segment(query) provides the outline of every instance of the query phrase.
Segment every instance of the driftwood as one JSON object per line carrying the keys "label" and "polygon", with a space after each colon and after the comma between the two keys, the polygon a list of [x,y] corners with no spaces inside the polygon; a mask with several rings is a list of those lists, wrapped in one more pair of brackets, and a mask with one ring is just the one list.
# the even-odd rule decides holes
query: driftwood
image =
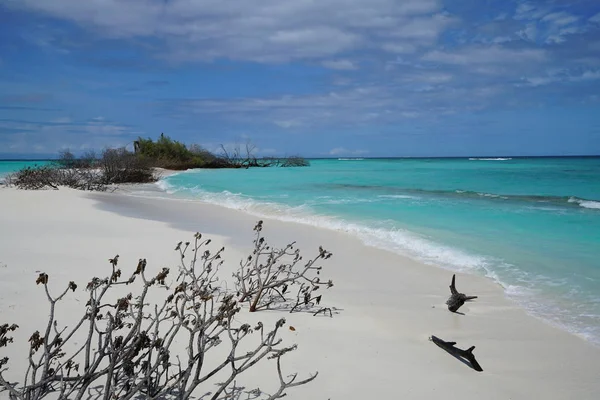
{"label": "driftwood", "polygon": [[478,298],[475,296],[468,296],[462,293],[458,292],[455,286],[455,275],[453,275],[452,281],[450,287],[451,295],[447,301],[448,309],[452,312],[457,312],[460,307],[467,301]]}
{"label": "driftwood", "polygon": [[472,346],[466,350],[460,349],[455,346],[456,342],[447,342],[434,336],[431,336],[431,340],[438,346],[446,351],[458,359],[462,362],[469,365],[472,368],[477,371],[482,372],[483,370],[475,358],[473,351],[476,346]]}

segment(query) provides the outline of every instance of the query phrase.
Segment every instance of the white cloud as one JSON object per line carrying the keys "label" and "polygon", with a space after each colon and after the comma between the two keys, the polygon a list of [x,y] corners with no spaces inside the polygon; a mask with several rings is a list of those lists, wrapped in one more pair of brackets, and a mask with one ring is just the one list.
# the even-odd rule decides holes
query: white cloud
{"label": "white cloud", "polygon": [[303,124],[299,121],[295,120],[291,119],[293,120],[278,120],[274,121],[274,124],[282,128],[288,129],[302,126]]}
{"label": "white cloud", "polygon": [[298,96],[286,96],[263,98],[259,97],[253,98],[215,100],[214,99],[180,100],[169,101],[158,104],[159,108],[172,107],[176,113],[209,115],[213,117],[219,115],[230,120],[235,118],[237,122],[254,123],[261,121],[267,124],[274,124],[282,128],[289,129],[299,127],[326,126],[338,124],[347,125],[363,123],[367,120],[371,121],[375,118],[379,121],[399,118],[392,112],[382,112],[382,110],[398,110],[408,106],[408,100],[399,98],[389,86],[365,86],[339,90],[321,94]]}
{"label": "white cloud", "polygon": [[597,71],[586,71],[580,76],[575,79],[576,80],[593,80],[600,79],[600,70],[595,70]]}
{"label": "white cloud", "polygon": [[357,65],[353,62],[349,60],[345,59],[342,59],[338,60],[327,60],[322,62],[322,65],[327,68],[335,70],[354,70],[358,69]]}
{"label": "white cloud", "polygon": [[515,14],[516,18],[521,18],[524,16],[529,14],[535,10],[535,8],[532,4],[528,2],[526,2],[518,4]]}
{"label": "white cloud", "polygon": [[[223,99],[165,99],[152,105],[166,115],[176,115],[180,118],[210,119],[215,122],[250,127],[257,130],[272,130],[274,126],[296,132],[315,132],[319,129],[340,128],[351,130],[364,130],[370,126],[389,126],[415,118],[430,120],[461,111],[486,108],[503,101],[504,93],[514,87],[510,83],[517,81],[524,71],[535,71],[537,68],[508,68],[511,76],[495,75],[475,76],[474,69],[461,67],[452,73],[442,72],[438,67],[427,70],[411,69],[402,71],[386,73],[378,84],[369,85],[352,83],[324,93],[293,95]],[[476,64],[483,68],[494,68],[494,65]]]}
{"label": "white cloud", "polygon": [[418,72],[410,73],[406,73],[401,76],[401,80],[405,82],[415,82],[433,84],[440,84],[447,83],[453,80],[454,76],[450,73],[446,72],[432,71],[420,71]]}
{"label": "white cloud", "polygon": [[352,50],[381,49],[383,44],[408,47],[432,44],[453,21],[451,17],[440,14],[442,7],[441,0],[295,0],[291,1],[271,0],[173,0],[167,1],[127,0],[54,0],[50,1],[22,0],[8,3],[12,7],[35,11],[76,23],[102,37],[150,39],[165,46],[162,57],[175,61],[208,60],[223,58],[264,62],[283,62],[291,60],[330,58]]}
{"label": "white cloud", "polygon": [[536,24],[532,23],[528,23],[523,29],[519,30],[516,34],[522,39],[530,41],[535,42],[538,36],[538,30]]}
{"label": "white cloud", "polygon": [[545,15],[541,20],[555,25],[562,26],[571,24],[578,21],[579,18],[571,14],[564,12],[556,12]]}
{"label": "white cloud", "polygon": [[421,17],[416,17],[408,19],[398,26],[390,30],[390,36],[397,38],[411,39],[419,42],[430,43],[437,39],[440,33],[446,29],[449,26],[456,22],[456,20],[445,15],[441,14],[436,14],[425,18]]}
{"label": "white cloud", "polygon": [[399,43],[393,42],[387,42],[389,43],[384,43],[381,45],[382,49],[388,52],[393,53],[411,53],[415,52],[417,48],[415,45],[409,43],[397,42]]}
{"label": "white cloud", "polygon": [[539,42],[543,42],[547,44],[559,44],[567,41],[569,35],[583,33],[589,30],[590,25],[584,21],[585,17],[568,12],[566,7],[560,7],[550,4],[535,6],[530,3],[523,3],[517,7],[514,17],[515,20],[521,21],[526,25],[515,33],[521,38],[534,43]]}
{"label": "white cloud", "polygon": [[491,43],[498,44],[509,42],[513,40],[514,39],[508,36],[499,36],[492,39],[491,38]]}
{"label": "white cloud", "polygon": [[56,124],[67,124],[71,122],[72,121],[71,118],[67,117],[61,117],[59,118],[53,119],[49,122]]}
{"label": "white cloud", "polygon": [[[119,146],[129,142],[142,133],[127,126],[104,120],[91,119],[87,121],[78,122],[66,117],[61,117],[45,122],[35,122],[15,120],[6,120],[0,121],[0,148],[9,148],[14,152],[27,152],[33,149],[35,153],[42,150],[47,153],[52,153],[66,147],[73,149],[92,148],[101,149],[107,146]],[[37,144],[36,148],[33,143]]]}
{"label": "white cloud", "polygon": [[537,76],[529,77],[524,79],[529,86],[541,86],[563,82],[583,82],[596,80],[600,79],[600,70],[587,70],[580,73],[574,73],[564,70],[557,70],[555,71],[551,71],[543,76]]}
{"label": "white cloud", "polygon": [[417,112],[413,111],[403,111],[405,112],[401,112],[401,115],[406,118],[416,118],[420,116],[421,115]]}
{"label": "white cloud", "polygon": [[590,23],[591,22],[600,24],[600,12],[589,18]]}
{"label": "white cloud", "polygon": [[545,76],[537,76],[539,77],[534,77],[526,78],[527,83],[532,86],[540,86],[549,84],[557,81],[557,77]]}
{"label": "white cloud", "polygon": [[329,155],[338,156],[356,156],[365,155],[369,153],[369,151],[367,150],[362,149],[358,150],[349,150],[343,147],[338,147],[334,148],[329,151]]}
{"label": "white cloud", "polygon": [[517,50],[505,48],[497,46],[491,46],[489,47],[478,47],[464,48],[460,50],[452,52],[447,52],[435,50],[424,55],[422,59],[426,61],[458,65],[485,64],[508,64],[534,62],[538,62],[543,61],[546,57],[546,53],[540,49],[529,49]]}

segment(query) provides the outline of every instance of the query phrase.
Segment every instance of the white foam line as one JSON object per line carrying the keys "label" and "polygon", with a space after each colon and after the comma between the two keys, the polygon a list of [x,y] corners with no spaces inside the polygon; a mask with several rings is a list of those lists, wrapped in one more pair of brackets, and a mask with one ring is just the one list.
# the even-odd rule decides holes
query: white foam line
{"label": "white foam line", "polygon": [[205,191],[197,187],[177,190],[167,182],[161,180],[156,184],[162,189],[171,194],[181,194],[186,192],[195,196],[195,199],[209,203],[243,211],[264,218],[273,218],[284,221],[300,223],[352,234],[362,240],[365,244],[415,258],[425,263],[460,272],[471,270],[480,270],[486,274],[487,261],[485,257],[469,254],[457,249],[439,244],[421,235],[401,229],[392,230],[379,228],[373,228],[338,218],[317,214],[307,206],[299,206],[295,207],[269,202],[256,202],[250,198],[229,192],[213,193]]}
{"label": "white foam line", "polygon": [[600,346],[600,337],[589,332],[591,328],[580,325],[570,318],[556,317],[556,315],[569,315],[568,311],[550,303],[539,304],[537,300],[537,292],[535,288],[503,282],[496,272],[498,268],[509,270],[512,275],[520,276],[521,280],[529,285],[533,285],[526,273],[511,265],[482,256],[470,254],[455,248],[439,244],[423,236],[401,229],[392,230],[379,228],[373,228],[334,217],[316,214],[307,206],[292,207],[275,203],[257,202],[248,197],[244,197],[230,192],[214,193],[204,191],[197,187],[185,190],[177,190],[166,181],[159,181],[157,185],[171,195],[185,192],[196,197],[184,199],[190,201],[200,201],[246,212],[261,218],[271,218],[286,222],[294,222],[351,234],[367,245],[404,255],[430,265],[457,272],[481,274],[503,287],[506,296],[514,301],[531,315],[541,319],[559,328],[581,337]]}

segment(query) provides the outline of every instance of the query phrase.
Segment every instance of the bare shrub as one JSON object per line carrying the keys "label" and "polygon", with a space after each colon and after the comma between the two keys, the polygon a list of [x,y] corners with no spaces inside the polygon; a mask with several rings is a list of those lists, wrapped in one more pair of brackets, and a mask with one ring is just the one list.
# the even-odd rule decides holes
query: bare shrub
{"label": "bare shrub", "polygon": [[64,168],[60,168],[52,166],[37,166],[35,167],[27,167],[10,175],[5,179],[5,183],[9,186],[13,186],[20,189],[30,190],[51,189],[58,189],[59,186],[64,186],[76,189],[102,191],[106,190],[106,186],[103,182],[99,172],[86,169]]}
{"label": "bare shrub", "polygon": [[57,161],[56,161],[59,166],[66,168],[72,168],[76,167],[77,160],[73,153],[68,149],[64,149],[59,151],[59,156]]}
{"label": "bare shrub", "polygon": [[[286,377],[282,371],[281,358],[297,346],[282,347],[278,334],[286,319],[280,319],[270,330],[260,322],[253,327],[236,321],[240,308],[233,295],[218,285],[217,273],[222,264],[223,248],[213,253],[205,247],[211,242],[196,233],[193,243],[179,243],[175,249],[180,255],[180,268],[173,272],[168,268],[149,274],[146,259],[141,259],[129,277],[123,278],[118,255],[110,260],[110,274],[102,278],[94,276],[86,286],[88,301],[81,316],[74,326],[59,328],[55,307],[69,290],[77,290],[76,282],[69,282],[60,295],[52,295],[49,286],[49,276],[42,272],[35,283],[43,286],[50,308],[49,318],[45,327],[31,335],[27,370],[22,384],[7,381],[5,375],[9,359],[0,359],[0,384],[14,399],[35,400],[44,398],[75,399],[87,398],[92,388],[104,399],[158,398],[162,396],[185,400],[202,390],[202,398],[219,399],[239,399],[243,389],[235,380],[247,370],[268,359],[275,360],[279,384],[270,395],[256,389],[245,391],[255,398],[277,399],[285,396],[287,389],[313,381],[317,373],[303,380],[297,380],[297,374]],[[18,326],[5,324],[0,326],[0,348],[13,342],[12,335]],[[150,293],[163,299],[152,305]],[[185,343],[185,349],[177,349],[174,343]],[[215,390],[206,394],[206,388],[215,385]],[[178,274],[172,283],[168,282],[173,273]]]}
{"label": "bare shrub", "polygon": [[[316,265],[319,260],[329,259],[333,254],[320,247],[316,256],[304,263],[299,250],[295,248],[295,243],[291,243],[281,249],[277,249],[268,245],[262,234],[263,222],[259,221],[255,227],[254,251],[246,259],[241,261],[239,269],[234,275],[236,289],[240,302],[247,302],[251,312],[269,308],[276,305],[280,308],[290,308],[290,312],[297,311],[303,308],[313,309],[312,307],[320,305],[321,295],[315,297],[315,293],[322,286],[329,288],[333,286],[332,280],[322,281],[319,275],[323,267]],[[298,285],[298,292],[295,298],[289,298],[290,289]]]}
{"label": "bare shrub", "polygon": [[105,149],[102,154],[101,158],[98,163],[105,184],[136,183],[148,183],[156,181],[152,168],[141,158],[123,148],[116,149]]}
{"label": "bare shrub", "polygon": [[95,168],[98,162],[98,158],[97,153],[93,150],[89,150],[85,152],[84,152],[79,159],[80,165],[81,167],[88,168]]}
{"label": "bare shrub", "polygon": [[8,175],[5,179],[5,183],[10,186],[14,186],[20,189],[35,190],[51,188],[52,189],[58,189],[58,185],[56,181],[56,168],[49,166],[36,166],[34,167],[26,167],[14,173]]}
{"label": "bare shrub", "polygon": [[27,167],[8,176],[5,180],[5,184],[22,189],[34,190],[43,189],[57,189],[62,186],[83,190],[90,190],[103,191],[107,189],[107,185],[126,183],[149,183],[157,180],[153,170],[144,160],[123,148],[107,149],[103,151],[101,159],[97,160],[94,152],[87,152],[82,158],[77,159],[67,150],[61,152],[60,157],[56,164],[31,167]]}
{"label": "bare shrub", "polygon": [[280,165],[282,167],[299,167],[310,166],[310,162],[304,158],[299,156],[292,156],[282,159]]}
{"label": "bare shrub", "polygon": [[68,149],[63,150],[59,151],[59,155],[56,163],[60,168],[69,169],[82,169],[93,168],[97,161],[97,156],[94,150],[90,150],[84,153],[78,158]]}

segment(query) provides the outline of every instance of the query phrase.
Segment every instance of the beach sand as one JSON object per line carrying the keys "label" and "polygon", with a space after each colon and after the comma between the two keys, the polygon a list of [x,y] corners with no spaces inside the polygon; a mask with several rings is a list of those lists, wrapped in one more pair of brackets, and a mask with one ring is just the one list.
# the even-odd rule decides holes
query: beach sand
{"label": "beach sand", "polygon": [[[264,223],[264,234],[272,245],[280,247],[295,240],[306,257],[315,255],[319,244],[334,253],[333,258],[324,262],[323,278],[332,278],[336,285],[324,293],[324,304],[339,308],[340,312],[332,318],[270,311],[251,314],[245,308],[238,316],[239,320],[263,320],[267,326],[283,316],[296,331],[284,330],[281,335],[287,345],[298,343],[298,350],[284,359],[284,368],[288,373],[299,372],[301,378],[319,370],[319,376],[311,384],[289,390],[288,399],[534,399],[596,399],[600,397],[600,350],[582,339],[530,316],[503,296],[503,289],[484,277],[457,274],[458,291],[480,297],[460,309],[465,315],[449,313],[445,305],[453,272],[419,263],[396,254],[367,246],[348,234],[298,224],[266,219]],[[174,199],[144,198],[118,193],[87,193],[64,189],[56,191],[22,191],[0,188],[0,323],[16,323],[20,326],[13,345],[0,349],[0,357],[10,356],[9,378],[18,378],[26,367],[27,339],[35,329],[43,329],[49,311],[42,288],[34,284],[39,272],[49,273],[51,287],[57,291],[73,279],[82,289],[92,276],[109,274],[108,259],[119,253],[122,269],[134,268],[139,258],[148,259],[148,269],[158,270],[179,263],[173,245],[182,240],[190,240],[196,230],[213,239],[214,247],[226,246],[221,274],[226,280],[251,249],[256,217],[241,212],[201,203]],[[427,340],[432,335],[455,342],[461,348],[476,346],[474,353],[485,371],[477,373]],[[265,360],[267,368],[246,376],[248,388],[259,382],[261,389],[267,392],[277,386],[276,367]],[[75,292],[58,309],[59,324],[68,324],[84,306]],[[213,389],[201,388],[200,394]]]}

